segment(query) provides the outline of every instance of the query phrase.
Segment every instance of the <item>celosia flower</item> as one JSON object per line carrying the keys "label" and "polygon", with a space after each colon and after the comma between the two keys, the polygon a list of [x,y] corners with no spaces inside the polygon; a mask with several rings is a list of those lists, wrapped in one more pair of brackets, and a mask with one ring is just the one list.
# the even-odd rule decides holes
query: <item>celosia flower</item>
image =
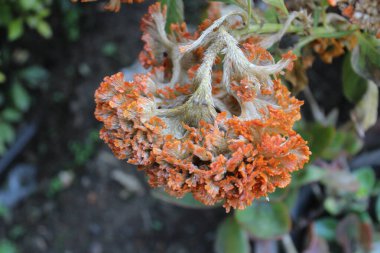
{"label": "celosia flower", "polygon": [[[145,44],[144,51],[140,58],[145,66],[152,68],[148,74],[135,76],[133,81],[125,81],[122,72],[105,78],[95,94],[96,108],[95,117],[104,124],[100,135],[119,159],[126,159],[130,163],[135,164],[148,175],[150,185],[154,187],[164,187],[167,192],[180,198],[187,193],[192,193],[195,198],[208,206],[222,201],[227,211],[231,208],[242,209],[251,204],[254,199],[266,196],[278,187],[282,188],[288,185],[291,179],[291,172],[302,168],[309,158],[310,152],[304,140],[292,128],[294,122],[300,118],[300,107],[303,103],[291,96],[285,86],[281,84],[278,74],[292,65],[295,56],[290,53],[284,55],[280,61],[275,63],[271,55],[258,45],[251,44],[245,40],[242,44],[230,34],[228,18],[236,14],[228,14],[211,23],[203,32],[181,38],[165,33],[165,9],[161,9],[160,4],[154,4],[143,19],[144,40]],[[174,27],[175,34],[186,33],[184,27]],[[166,59],[159,58],[164,48],[166,54]],[[195,52],[200,48],[204,48],[200,55]]]}

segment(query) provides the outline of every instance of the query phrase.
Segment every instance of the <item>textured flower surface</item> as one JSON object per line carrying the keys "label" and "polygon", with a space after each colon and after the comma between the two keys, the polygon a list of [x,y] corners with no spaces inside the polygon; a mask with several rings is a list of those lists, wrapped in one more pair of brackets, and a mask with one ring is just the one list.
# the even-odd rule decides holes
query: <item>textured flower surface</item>
{"label": "textured flower surface", "polygon": [[221,201],[228,212],[232,208],[242,209],[251,204],[254,199],[266,196],[278,187],[283,188],[291,182],[291,172],[301,169],[308,160],[310,153],[305,141],[292,129],[294,122],[300,118],[300,108],[302,102],[291,96],[285,86],[280,83],[279,74],[292,67],[295,56],[290,52],[286,54],[276,63],[268,51],[257,44],[258,38],[236,38],[229,32],[243,22],[244,17],[238,13],[229,13],[221,17],[215,13],[213,18],[200,26],[197,32],[190,34],[184,25],[172,25],[172,33],[166,35],[165,28],[166,9],[156,4],[150,7],[149,12],[142,20],[143,40],[145,44],[140,60],[144,66],[151,69],[148,74],[136,74],[133,81],[125,81],[122,72],[105,78],[95,93],[96,108],[95,117],[104,124],[99,136],[109,145],[116,157],[136,165],[148,175],[150,185],[154,187],[164,187],[167,192],[175,196],[180,197],[187,193],[192,193],[194,198],[209,206]]}

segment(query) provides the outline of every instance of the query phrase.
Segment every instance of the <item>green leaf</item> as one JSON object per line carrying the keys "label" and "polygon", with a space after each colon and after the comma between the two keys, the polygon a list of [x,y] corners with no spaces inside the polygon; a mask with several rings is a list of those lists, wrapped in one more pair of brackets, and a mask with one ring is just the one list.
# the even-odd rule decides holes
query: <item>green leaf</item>
{"label": "green leaf", "polygon": [[248,207],[244,210],[238,210],[235,212],[235,216],[239,224],[251,234],[255,238],[264,240],[275,239],[280,237],[286,234],[290,231],[291,225],[290,214],[288,209],[285,203],[277,202],[270,203],[266,202],[256,201],[252,205]]}
{"label": "green leaf", "polygon": [[239,225],[233,217],[228,217],[219,225],[216,236],[215,245],[215,253],[249,253],[250,251],[249,239],[246,233]]}
{"label": "green leaf", "polygon": [[344,148],[347,152],[348,154],[353,155],[357,154],[362,148],[364,144],[362,139],[359,138],[356,133],[351,132],[347,132],[345,137]]}
{"label": "green leaf", "polygon": [[355,72],[364,78],[371,80],[380,86],[380,40],[373,37],[365,34],[357,33],[358,41],[358,45],[354,49],[352,53],[351,62],[353,68]]}
{"label": "green leaf", "polygon": [[356,133],[352,132],[340,131],[336,131],[334,137],[329,146],[324,149],[321,155],[322,158],[330,160],[334,159],[342,153],[345,152],[351,155],[353,155],[360,151],[363,146],[363,141],[358,137]]}
{"label": "green leaf", "polygon": [[356,191],[356,196],[359,198],[365,198],[370,196],[371,192],[375,185],[376,181],[376,177],[374,172],[372,168],[368,167],[363,167],[359,169],[354,171],[353,173],[359,183],[359,188],[357,192]]}
{"label": "green leaf", "polygon": [[11,21],[8,26],[8,39],[11,41],[13,41],[19,38],[20,38],[23,33],[23,22],[21,18],[19,18]]}
{"label": "green leaf", "polygon": [[0,122],[0,143],[11,143],[15,138],[15,132],[12,126],[9,124],[5,122]]}
{"label": "green leaf", "polygon": [[308,124],[305,129],[301,130],[300,133],[308,142],[308,144],[312,153],[312,159],[316,159],[314,158],[321,156],[322,152],[331,144],[334,138],[335,134],[335,128],[331,126],[324,126],[320,124],[316,123],[312,123],[314,124]]}
{"label": "green leaf", "polygon": [[4,239],[0,241],[0,253],[17,253],[18,251],[15,245],[15,244],[8,240]]}
{"label": "green leaf", "polygon": [[269,9],[265,10],[264,15],[265,21],[268,23],[277,23],[278,21],[278,15],[277,11],[273,8],[267,8]]}
{"label": "green leaf", "polygon": [[365,93],[367,89],[367,80],[357,74],[352,68],[350,58],[351,60],[351,55],[349,52],[345,57],[343,64],[342,77],[343,88],[343,92],[345,96],[349,101],[353,103],[357,103],[362,98]]}
{"label": "green leaf", "polygon": [[31,10],[33,9],[36,4],[36,0],[19,0],[20,5],[22,9],[26,11]]}
{"label": "green leaf", "polygon": [[212,206],[208,206],[194,199],[194,197],[189,193],[184,195],[184,197],[180,198],[175,197],[170,195],[163,190],[161,189],[153,189],[155,190],[151,190],[151,193],[154,198],[158,199],[171,204],[182,207],[186,208],[199,209],[209,209],[218,207],[221,206],[217,204]]}
{"label": "green leaf", "polygon": [[0,84],[5,82],[6,80],[6,75],[2,72],[0,70]]}
{"label": "green leaf", "polygon": [[167,32],[170,32],[170,25],[174,23],[180,23],[184,21],[184,8],[183,1],[181,0],[160,0],[160,1],[162,4],[162,6],[165,5],[167,6],[167,13],[166,26],[165,28]]}
{"label": "green leaf", "polygon": [[338,222],[336,219],[332,218],[324,218],[317,220],[314,224],[314,229],[317,235],[329,241],[331,241],[335,240],[336,236],[336,230],[338,223]]}
{"label": "green leaf", "polygon": [[364,132],[375,124],[377,120],[378,111],[379,97],[379,91],[377,86],[371,81],[368,82],[368,87],[366,92],[353,111],[355,122],[359,130],[364,133]]}
{"label": "green leaf", "polygon": [[50,25],[45,21],[44,20],[40,20],[37,25],[36,28],[36,29],[40,35],[47,39],[51,38],[53,33],[52,32]]}
{"label": "green leaf", "polygon": [[31,103],[31,99],[27,91],[21,84],[16,82],[11,87],[11,95],[13,102],[17,109],[22,110],[20,111],[25,111],[29,109]]}
{"label": "green leaf", "polygon": [[326,170],[323,168],[311,164],[306,166],[303,170],[298,171],[293,174],[294,178],[294,181],[297,186],[300,186],[320,181],[322,179],[326,176]]}
{"label": "green leaf", "polygon": [[49,72],[44,68],[38,65],[32,65],[20,71],[19,76],[21,78],[26,82],[28,83],[31,88],[35,88],[39,87],[45,83],[49,76]]}
{"label": "green leaf", "polygon": [[262,0],[267,4],[273,6],[279,9],[284,13],[287,15],[289,14],[289,13],[285,5],[284,0]]}
{"label": "green leaf", "polygon": [[344,209],[345,208],[347,203],[346,203],[345,199],[341,198],[327,197],[324,201],[323,205],[327,212],[333,215],[337,215],[341,213]]}
{"label": "green leaf", "polygon": [[22,117],[22,113],[18,110],[14,108],[10,107],[6,107],[1,113],[1,118],[6,121],[14,123],[20,121]]}
{"label": "green leaf", "polygon": [[104,44],[102,48],[102,52],[105,56],[112,57],[110,56],[115,56],[118,51],[118,48],[116,43],[112,42],[108,42]]}

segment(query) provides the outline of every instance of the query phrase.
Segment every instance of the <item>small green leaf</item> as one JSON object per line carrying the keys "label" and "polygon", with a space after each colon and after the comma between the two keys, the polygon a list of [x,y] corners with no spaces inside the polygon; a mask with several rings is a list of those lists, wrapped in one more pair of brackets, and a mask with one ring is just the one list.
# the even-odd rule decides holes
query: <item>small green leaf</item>
{"label": "small green leaf", "polygon": [[18,110],[14,108],[10,107],[6,107],[1,113],[1,118],[5,120],[6,121],[11,122],[13,122],[11,123],[20,121],[22,117],[22,113]]}
{"label": "small green leaf", "polygon": [[10,143],[14,140],[15,136],[15,133],[13,127],[9,124],[5,122],[0,122],[0,142],[5,143]]}
{"label": "small green leaf", "polygon": [[165,28],[167,32],[170,32],[170,25],[174,23],[180,23],[184,21],[184,8],[183,1],[181,0],[160,0],[160,1],[162,4],[167,6],[167,13],[166,26]]}
{"label": "small green leaf", "polygon": [[373,37],[365,34],[357,33],[358,41],[358,45],[354,49],[352,53],[351,62],[353,68],[355,72],[364,78],[371,80],[380,86],[380,40]]}
{"label": "small green leaf", "polygon": [[44,68],[38,65],[33,65],[28,67],[21,70],[19,74],[19,77],[23,79],[24,81],[28,83],[31,88],[36,88],[41,86],[47,80],[49,76],[49,72]]}
{"label": "small green leaf", "polygon": [[239,225],[233,217],[228,217],[219,225],[216,236],[215,245],[215,253],[249,253],[250,251],[249,239],[246,233]]}
{"label": "small green leaf", "polygon": [[320,156],[325,149],[331,144],[334,138],[335,134],[335,128],[331,126],[324,126],[320,124],[316,123],[312,123],[314,124],[308,124],[305,129],[301,130],[300,133],[308,142],[310,148],[312,153],[312,157],[313,159]]}
{"label": "small green leaf", "polygon": [[279,9],[284,13],[287,15],[289,14],[289,13],[285,5],[284,0],[262,0],[267,4],[273,6]]}
{"label": "small green leaf", "polygon": [[23,10],[27,11],[33,9],[36,4],[36,0],[19,0],[20,5]]}
{"label": "small green leaf", "polygon": [[353,103],[357,103],[362,98],[365,93],[367,89],[367,80],[357,74],[352,68],[350,58],[351,60],[351,55],[348,53],[345,57],[343,64],[342,77],[343,88],[343,92],[345,96],[349,101]]}
{"label": "small green leaf", "polygon": [[8,26],[8,39],[11,41],[13,41],[19,38],[20,38],[23,33],[23,22],[21,18],[19,18],[11,21]]}
{"label": "small green leaf", "polygon": [[0,72],[0,84],[5,82],[6,80],[6,75],[2,72]]}
{"label": "small green leaf", "polygon": [[347,132],[345,137],[344,148],[347,152],[348,154],[353,155],[357,154],[363,147],[364,144],[362,139],[359,138],[356,133],[351,132]]}
{"label": "small green leaf", "polygon": [[363,132],[370,128],[376,123],[377,119],[378,112],[379,96],[379,91],[377,87],[374,82],[370,81],[368,83],[368,87],[366,92],[353,111],[353,115],[355,116],[356,123],[358,128]]}
{"label": "small green leaf", "polygon": [[17,253],[18,251],[15,245],[15,244],[8,240],[4,239],[0,241],[0,253]]}
{"label": "small green leaf", "polygon": [[286,234],[290,231],[291,225],[290,214],[288,209],[285,203],[277,202],[270,203],[266,202],[256,201],[252,205],[248,207],[244,210],[238,210],[235,212],[235,216],[239,224],[251,234],[255,238],[264,240],[275,239],[280,237]]}
{"label": "small green leaf", "polygon": [[264,18],[267,23],[277,23],[278,21],[278,12],[273,8],[269,8],[265,10],[264,14]]}
{"label": "small green leaf", "polygon": [[10,217],[11,213],[8,207],[0,203],[0,218],[7,219]]}
{"label": "small green leaf", "polygon": [[117,44],[113,42],[108,42],[104,44],[102,48],[102,53],[106,56],[110,57],[115,55],[117,53],[118,49]]}
{"label": "small green leaf", "polygon": [[175,197],[170,195],[163,190],[161,189],[153,189],[155,190],[151,190],[151,193],[154,198],[158,199],[171,204],[182,207],[186,208],[199,209],[209,209],[219,207],[220,205],[207,206],[200,202],[194,199],[194,197],[189,193],[184,195],[184,197],[180,198]]}
{"label": "small green leaf", "polygon": [[345,200],[341,198],[327,197],[324,201],[323,205],[327,212],[333,215],[337,215],[341,213],[344,209],[346,206],[346,202]]}
{"label": "small green leaf", "polygon": [[335,158],[341,154],[341,153],[345,152],[351,155],[353,155],[360,151],[363,145],[363,141],[358,137],[356,133],[352,132],[344,131],[336,131],[334,137],[329,146],[324,149],[321,155],[322,158],[329,160],[331,160]]}
{"label": "small green leaf", "polygon": [[37,25],[36,28],[36,29],[40,35],[47,39],[51,38],[53,33],[52,32],[50,25],[45,21],[44,20],[40,20]]}
{"label": "small green leaf", "polygon": [[314,224],[314,229],[317,235],[329,241],[331,241],[335,240],[336,236],[336,230],[338,223],[338,222],[336,219],[332,218],[324,218],[317,220]]}
{"label": "small green leaf", "polygon": [[326,176],[326,170],[323,168],[311,164],[306,166],[304,166],[306,167],[302,170],[295,172],[294,175],[295,185],[300,186],[320,181],[322,179]]}
{"label": "small green leaf", "polygon": [[356,191],[356,196],[359,198],[365,198],[370,196],[371,192],[375,185],[376,181],[376,177],[374,172],[372,168],[368,167],[363,167],[359,169],[354,171],[353,173],[359,183],[359,188],[357,192]]}
{"label": "small green leaf", "polygon": [[13,102],[17,109],[22,110],[20,111],[25,111],[29,109],[31,103],[31,99],[28,93],[24,87],[19,83],[15,82],[11,87],[11,95]]}

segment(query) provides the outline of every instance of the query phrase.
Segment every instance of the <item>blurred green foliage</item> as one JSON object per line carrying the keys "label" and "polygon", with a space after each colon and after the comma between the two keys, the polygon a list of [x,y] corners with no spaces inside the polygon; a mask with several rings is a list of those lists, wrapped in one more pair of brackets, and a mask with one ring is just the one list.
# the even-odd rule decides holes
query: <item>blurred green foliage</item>
{"label": "blurred green foliage", "polygon": [[50,7],[53,1],[49,0],[0,0],[0,27],[3,27],[7,29],[7,37],[9,41],[13,41],[19,39],[23,34],[26,26],[37,31],[42,37],[47,38],[51,38],[52,34],[52,30],[49,24],[45,19],[51,14]]}
{"label": "blurred green foliage", "polygon": [[4,239],[0,241],[0,253],[15,253],[20,252],[17,249],[16,245],[10,241],[5,239]]}
{"label": "blurred green foliage", "polygon": [[[2,39],[4,43],[0,44],[0,156],[4,154],[9,146],[11,145],[17,136],[17,130],[20,123],[25,120],[32,105],[34,100],[32,94],[39,90],[48,88],[50,72],[36,61],[38,52],[31,51],[28,45],[20,46],[19,42],[32,36],[34,41],[49,39],[53,38],[53,30],[50,16],[53,10],[62,17],[60,28],[65,32],[67,41],[74,41],[78,39],[80,34],[79,22],[80,12],[78,8],[69,1],[63,0],[58,1],[46,0],[0,0],[0,32],[8,35]],[[33,35],[33,30],[38,36]],[[30,29],[32,33],[28,32]]]}

